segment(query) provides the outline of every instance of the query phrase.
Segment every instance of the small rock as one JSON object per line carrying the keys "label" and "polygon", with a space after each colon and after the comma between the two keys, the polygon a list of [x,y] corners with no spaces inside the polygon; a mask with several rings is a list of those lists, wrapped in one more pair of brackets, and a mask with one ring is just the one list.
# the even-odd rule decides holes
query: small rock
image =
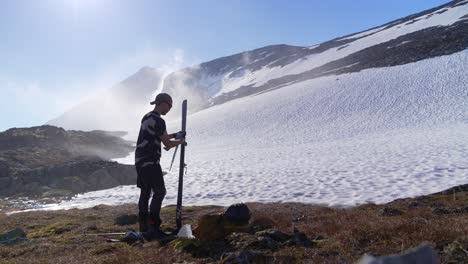
{"label": "small rock", "polygon": [[263,253],[259,251],[247,250],[243,250],[241,251],[235,252],[225,253],[222,258],[224,261],[223,263],[229,264],[233,264],[258,263],[268,263],[272,260]]}
{"label": "small rock", "polygon": [[296,229],[294,229],[294,234],[293,232],[292,238],[285,243],[286,245],[304,247],[310,247],[314,244],[304,233],[300,232]]}
{"label": "small rock", "polygon": [[446,205],[440,202],[434,202],[429,205],[431,208],[436,208],[443,207]]}
{"label": "small rock", "polygon": [[324,240],[325,238],[325,237],[321,235],[317,235],[314,240]]}
{"label": "small rock", "polygon": [[402,215],[403,213],[403,212],[397,209],[388,207],[385,207],[379,211],[379,215],[382,216],[395,216]]}
{"label": "small rock", "polygon": [[446,208],[443,208],[437,207],[432,209],[432,213],[436,215],[444,215],[451,214],[452,212],[452,211]]}
{"label": "small rock", "polygon": [[255,247],[259,249],[270,250],[277,250],[279,247],[279,243],[271,238],[269,237],[263,236],[259,236],[261,237],[257,237],[257,243],[254,244]]}
{"label": "small rock", "polygon": [[269,229],[261,231],[255,233],[256,236],[259,237],[268,237],[278,242],[280,242],[282,243],[290,239],[291,239],[292,236],[284,233],[276,229]]}
{"label": "small rock", "polygon": [[420,201],[414,201],[408,204],[408,208],[418,208],[426,206],[426,204]]}
{"label": "small rock", "polygon": [[468,213],[468,206],[466,206],[464,207],[455,209],[454,212],[454,213],[459,214],[463,214]]}
{"label": "small rock", "polygon": [[137,223],[138,219],[137,215],[133,214],[129,215],[123,215],[119,216],[114,220],[114,224],[119,225],[132,225]]}

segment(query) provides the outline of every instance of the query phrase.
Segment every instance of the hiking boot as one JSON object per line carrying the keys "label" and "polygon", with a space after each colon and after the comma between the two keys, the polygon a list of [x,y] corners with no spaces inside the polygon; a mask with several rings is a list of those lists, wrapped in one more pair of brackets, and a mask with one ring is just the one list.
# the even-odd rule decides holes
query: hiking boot
{"label": "hiking boot", "polygon": [[148,227],[148,213],[139,213],[138,218],[139,227],[139,231],[143,233],[143,232],[147,232],[149,228]]}
{"label": "hiking boot", "polygon": [[164,232],[159,228],[149,228],[151,229],[147,232],[143,233],[143,237],[148,241],[156,240],[160,240],[166,238],[171,235]]}

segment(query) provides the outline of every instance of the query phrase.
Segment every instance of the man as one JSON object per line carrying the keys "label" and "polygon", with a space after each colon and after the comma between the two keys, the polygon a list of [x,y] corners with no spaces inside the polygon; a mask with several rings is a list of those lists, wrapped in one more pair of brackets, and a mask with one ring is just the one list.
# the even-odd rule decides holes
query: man
{"label": "man", "polygon": [[[153,110],[145,115],[142,119],[135,154],[135,165],[137,172],[137,185],[141,190],[138,207],[139,207],[139,217],[140,232],[144,233],[146,238],[150,240],[164,237],[165,233],[161,231],[160,227],[161,223],[160,214],[161,205],[166,193],[165,185],[162,170],[160,165],[161,149],[161,142],[168,148],[172,148],[185,142],[185,133],[180,132],[172,134],[167,134],[165,121],[161,117],[161,115],[166,115],[172,107],[172,100],[171,96],[165,93],[159,93],[151,104],[155,106]],[[153,195],[148,214],[148,204],[151,194],[153,191]]]}

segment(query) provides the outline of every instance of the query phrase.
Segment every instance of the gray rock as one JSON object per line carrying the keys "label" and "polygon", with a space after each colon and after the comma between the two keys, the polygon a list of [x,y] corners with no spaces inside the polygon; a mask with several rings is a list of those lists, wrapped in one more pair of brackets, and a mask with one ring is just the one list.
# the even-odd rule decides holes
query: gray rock
{"label": "gray rock", "polygon": [[408,250],[402,254],[393,255],[377,257],[366,255],[359,260],[358,264],[435,264],[439,263],[439,259],[436,252],[433,248],[429,243],[424,243],[419,246],[415,248]]}
{"label": "gray rock", "polygon": [[395,216],[402,215],[403,213],[403,212],[397,209],[393,208],[385,207],[379,211],[379,215],[382,216]]}
{"label": "gray rock", "polygon": [[294,229],[294,232],[291,239],[285,242],[286,245],[302,247],[312,247],[314,244],[305,234],[301,232],[296,229]]}
{"label": "gray rock", "polygon": [[280,245],[278,242],[267,236],[261,236],[257,237],[257,243],[256,243],[253,245],[259,249],[276,251],[280,246]]}
{"label": "gray rock", "polygon": [[259,263],[271,263],[272,259],[272,258],[265,255],[265,253],[259,251],[249,250],[241,250],[243,251],[225,253],[222,257],[222,259],[225,259],[223,263],[230,264],[238,264]]}
{"label": "gray rock", "polygon": [[425,207],[426,205],[426,203],[419,201],[415,201],[413,202],[412,202],[408,204],[408,208],[418,208]]}
{"label": "gray rock", "polygon": [[450,209],[441,207],[437,207],[432,209],[432,213],[436,215],[445,215],[452,214],[452,211]]}
{"label": "gray rock", "polygon": [[468,213],[468,206],[466,206],[464,207],[455,209],[454,212],[454,213],[459,214],[463,214]]}
{"label": "gray rock", "polygon": [[259,237],[268,237],[278,242],[279,242],[283,243],[292,238],[292,236],[282,232],[276,229],[272,228],[272,229],[263,230],[255,233],[256,236]]}

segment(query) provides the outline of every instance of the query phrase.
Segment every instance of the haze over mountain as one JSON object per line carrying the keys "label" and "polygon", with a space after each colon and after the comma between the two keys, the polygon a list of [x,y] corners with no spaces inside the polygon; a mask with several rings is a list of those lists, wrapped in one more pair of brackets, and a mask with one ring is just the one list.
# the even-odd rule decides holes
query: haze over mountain
{"label": "haze over mountain", "polygon": [[136,73],[120,83],[95,96],[91,99],[75,107],[47,123],[68,129],[76,129],[88,131],[94,130],[99,128],[106,131],[119,130],[128,131],[130,127],[138,127],[142,115],[149,110],[149,103],[162,83],[165,72],[149,67],[143,67]]}
{"label": "haze over mountain", "polygon": [[[309,47],[300,47],[285,45],[273,45],[217,59],[171,73],[163,82],[163,73],[159,70],[145,67],[126,80],[93,99],[74,108],[48,123],[70,129],[92,130],[96,129],[135,130],[142,114],[152,108],[147,103],[152,100],[157,91],[162,90],[173,95],[175,103],[189,97],[192,112],[235,99],[288,86],[292,84],[319,77],[360,71],[364,69],[386,67],[405,64],[443,55],[448,55],[465,49],[468,45],[468,6],[466,1],[453,1],[442,6],[387,23],[381,26],[335,39]],[[173,118],[179,115],[179,109],[175,108],[168,117]]]}
{"label": "haze over mountain", "polygon": [[[166,77],[161,89],[173,95],[175,104],[167,118],[169,132],[178,130],[180,125],[178,120],[181,98],[189,99],[187,164],[189,173],[185,180],[184,199],[190,204],[226,204],[242,201],[295,201],[336,205],[353,205],[370,201],[381,203],[398,198],[430,193],[465,183],[468,175],[468,88],[468,1],[456,1],[361,32],[342,37],[312,47],[296,47],[285,45],[274,45],[221,58],[172,73]],[[106,202],[105,196],[112,194],[109,203],[137,200],[138,190],[133,186],[80,197],[82,207],[95,201]],[[55,121],[68,128],[77,128],[73,122],[61,122],[73,112],[83,125],[90,116],[71,111]],[[168,191],[165,203],[174,203],[176,178],[169,175],[166,182]],[[136,124],[132,127],[121,127],[117,129],[130,131],[130,138],[136,139],[135,130],[140,127]],[[162,160],[163,170],[169,166],[171,155],[165,153]],[[123,114],[115,125],[128,125]],[[153,98],[149,96],[139,99],[146,105]],[[130,156],[120,162],[132,163],[134,159]],[[117,116],[128,109],[112,112]],[[105,111],[105,104],[99,113]]]}

